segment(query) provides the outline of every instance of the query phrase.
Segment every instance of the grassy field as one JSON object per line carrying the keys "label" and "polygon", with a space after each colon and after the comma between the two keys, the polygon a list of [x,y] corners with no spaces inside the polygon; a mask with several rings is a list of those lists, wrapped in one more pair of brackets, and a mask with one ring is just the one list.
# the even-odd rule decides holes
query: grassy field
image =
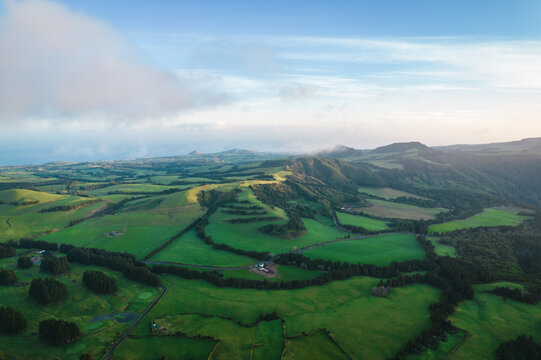
{"label": "grassy field", "polygon": [[[127,280],[117,273],[100,268],[90,267],[84,267],[71,263],[71,271],[56,278],[68,287],[68,299],[56,305],[43,306],[28,297],[29,284],[32,278],[49,276],[39,271],[39,267],[35,266],[30,269],[16,271],[20,284],[16,286],[2,287],[0,294],[0,304],[10,306],[23,313],[28,323],[28,328],[22,335],[14,336],[0,336],[0,347],[6,355],[13,354],[18,359],[25,359],[78,358],[81,353],[90,352],[97,358],[103,354],[111,342],[116,338],[118,333],[126,330],[132,322],[120,323],[113,319],[91,322],[93,316],[106,315],[115,312],[122,313],[126,312],[141,313],[158,293],[157,289],[145,287],[140,284]],[[82,332],[82,339],[75,343],[60,347],[53,346],[36,336],[39,321],[52,317],[75,322],[80,328]],[[98,269],[117,279],[119,290],[116,295],[96,295],[84,287],[81,282],[82,274],[85,269]],[[16,269],[16,258],[0,259],[0,267],[11,269]]]}
{"label": "grassy field", "polygon": [[454,334],[447,334],[447,340],[440,342],[438,346],[435,350],[428,348],[423,353],[419,354],[411,354],[406,357],[406,360],[433,360],[446,359],[448,355],[460,346],[465,340],[468,336],[463,332],[458,332]]}
{"label": "grassy field", "polygon": [[303,255],[315,259],[321,259],[354,263],[366,263],[381,266],[386,266],[395,261],[399,262],[404,260],[421,259],[425,259],[425,253],[418,243],[415,237],[407,234],[394,234],[388,234],[368,237],[364,239],[354,240],[349,240],[337,242],[303,252]]}
{"label": "grassy field", "polygon": [[217,342],[211,340],[173,336],[161,336],[159,337],[135,338],[127,338],[115,351],[110,359],[119,360],[129,359],[132,360],[140,360],[157,359],[162,356],[168,359],[182,359],[207,360]]}
{"label": "grassy field", "polygon": [[390,199],[395,199],[401,197],[414,198],[423,199],[427,199],[420,196],[406,192],[387,187],[383,188],[365,187],[358,187],[358,191],[362,193],[378,197],[389,200]]}
{"label": "grassy field", "polygon": [[[202,215],[204,211],[198,203],[189,202],[187,191],[164,196],[159,196],[164,200],[158,203],[153,203],[155,207],[147,208],[144,204],[132,211],[124,211],[118,214],[108,215],[91,219],[61,231],[44,236],[39,239],[52,242],[73,244],[79,246],[95,247],[113,251],[127,251],[139,257],[143,257],[175,235]],[[106,236],[111,231],[119,232],[118,236]]]}
{"label": "grassy field", "polygon": [[518,215],[521,210],[516,208],[485,208],[482,213],[475,215],[463,220],[456,220],[445,223],[432,225],[428,228],[430,233],[443,233],[457,230],[487,226],[514,226],[518,225],[530,217],[524,216]]}
{"label": "grassy field", "polygon": [[346,225],[351,225],[364,228],[369,231],[383,231],[389,229],[386,222],[379,220],[370,218],[365,216],[348,214],[349,213],[336,212],[337,217],[340,223]]}
{"label": "grassy field", "polygon": [[58,200],[34,205],[22,206],[0,205],[0,242],[6,241],[10,239],[18,239],[23,237],[34,236],[44,233],[58,230],[67,226],[71,220],[83,218],[90,215],[95,211],[105,206],[105,202],[99,202],[68,211],[44,212],[39,211],[55,206],[70,205],[80,203],[88,199],[72,196],[59,196]]}
{"label": "grassy field", "polygon": [[346,235],[334,227],[331,219],[320,217],[316,220],[303,218],[307,230],[305,234],[295,239],[284,239],[267,235],[257,230],[267,224],[273,223],[284,224],[286,220],[270,222],[258,222],[242,224],[233,224],[221,222],[222,220],[227,219],[228,215],[217,212],[210,217],[209,225],[206,228],[206,233],[211,236],[216,243],[225,243],[237,248],[248,250],[267,251],[276,254],[284,252],[288,252],[318,243],[333,240]]}
{"label": "grassy field", "polygon": [[192,264],[214,266],[234,266],[251,265],[257,262],[257,260],[247,257],[234,254],[230,252],[218,250],[214,250],[196,235],[195,230],[190,230],[152,258],[151,260],[183,263],[188,264]]}
{"label": "grassy field", "polygon": [[456,326],[469,332],[471,336],[448,358],[453,359],[493,359],[494,352],[501,342],[516,338],[519,334],[533,335],[536,342],[541,342],[541,303],[534,305],[523,304],[512,300],[506,300],[498,296],[481,292],[500,284],[475,286],[476,293],[474,299],[462,302],[457,308],[454,314],[450,316],[451,322]]}
{"label": "grassy field", "polygon": [[331,360],[348,359],[347,355],[343,353],[340,349],[329,337],[324,331],[319,331],[314,334],[287,339],[286,340],[286,346],[283,360],[309,359],[318,360]]}
{"label": "grassy field", "polygon": [[[171,296],[167,294],[151,312],[148,319],[198,312],[204,314],[230,317],[244,324],[251,324],[261,315],[275,311],[286,321],[286,336],[292,336],[315,332],[322,328],[328,329],[349,355],[354,358],[385,359],[391,356],[409,340],[417,335],[429,326],[428,304],[437,300],[439,290],[423,285],[417,285],[393,289],[388,298],[379,298],[371,296],[371,288],[377,284],[379,279],[364,277],[358,277],[343,281],[337,281],[321,286],[289,291],[283,290],[276,291],[220,288],[199,280],[187,280],[172,276],[167,276],[163,279],[171,294],[183,294],[183,296]],[[219,338],[224,338],[236,328],[228,321],[202,321],[200,317],[194,317],[188,321],[185,317],[180,325],[180,330],[193,336],[198,333],[214,334]],[[149,320],[136,327],[135,334],[145,336],[150,334]]]}
{"label": "grassy field", "polygon": [[435,215],[446,210],[442,208],[422,208],[417,206],[374,199],[369,199],[369,207],[359,208],[362,212],[372,216],[384,218],[392,218],[418,220],[425,219],[425,220],[434,219]]}

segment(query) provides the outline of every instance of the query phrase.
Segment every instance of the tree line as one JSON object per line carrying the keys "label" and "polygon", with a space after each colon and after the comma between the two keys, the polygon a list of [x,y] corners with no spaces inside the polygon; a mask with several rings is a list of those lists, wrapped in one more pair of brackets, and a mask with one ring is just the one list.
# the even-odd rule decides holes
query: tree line
{"label": "tree line", "polygon": [[68,344],[76,341],[80,339],[81,335],[80,329],[78,327],[75,323],[61,320],[57,319],[48,319],[40,322],[39,327],[38,334],[40,336],[54,345],[57,346]]}

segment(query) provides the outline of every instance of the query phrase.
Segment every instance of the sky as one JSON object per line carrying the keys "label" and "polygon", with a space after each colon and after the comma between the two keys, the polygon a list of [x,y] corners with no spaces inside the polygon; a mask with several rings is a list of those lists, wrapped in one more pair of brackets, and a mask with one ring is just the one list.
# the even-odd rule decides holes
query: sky
{"label": "sky", "polygon": [[337,144],[366,149],[401,141],[420,141],[428,145],[499,142],[541,136],[541,2],[537,0],[461,0],[255,1],[166,1],[0,0],[0,165],[31,164],[62,160],[73,161],[104,160],[177,155],[192,151],[213,152],[236,148],[283,152],[307,152],[330,148]]}

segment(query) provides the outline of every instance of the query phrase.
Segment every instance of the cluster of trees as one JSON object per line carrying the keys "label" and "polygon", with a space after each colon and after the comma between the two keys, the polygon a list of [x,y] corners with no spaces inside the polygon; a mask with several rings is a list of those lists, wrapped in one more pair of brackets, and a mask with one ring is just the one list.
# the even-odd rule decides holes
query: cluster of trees
{"label": "cluster of trees", "polygon": [[71,343],[80,339],[81,335],[80,329],[75,323],[61,320],[57,319],[48,319],[40,322],[39,325],[39,336],[48,341],[54,345],[58,346]]}
{"label": "cluster of trees", "polygon": [[288,222],[282,225],[276,224],[269,224],[262,227],[257,230],[261,232],[273,236],[280,237],[286,239],[293,239],[298,237],[302,235],[306,232],[306,228],[303,221],[301,216],[296,212],[289,209],[286,211],[289,218]]}
{"label": "cluster of trees", "polygon": [[116,279],[108,276],[104,273],[100,271],[90,271],[88,270],[84,272],[82,279],[83,284],[94,292],[98,294],[110,294],[118,292],[118,287]]}
{"label": "cluster of trees", "polygon": [[505,298],[509,298],[521,302],[530,304],[534,304],[538,302],[540,298],[534,294],[527,291],[516,288],[501,287],[497,287],[488,292]]}
{"label": "cluster of trees", "polygon": [[14,247],[8,246],[4,246],[0,245],[0,258],[4,258],[9,257],[16,256],[16,250]]}
{"label": "cluster of trees", "polygon": [[156,287],[161,285],[161,281],[159,277],[154,274],[142,263],[137,261],[134,255],[126,253],[110,252],[102,249],[86,248],[81,248],[62,244],[61,251],[67,252],[67,257],[69,261],[76,262],[88,265],[96,265],[106,267],[117,271],[121,271],[123,275],[132,280],[151,286]]}
{"label": "cluster of trees", "polygon": [[240,218],[236,218],[228,220],[224,220],[224,222],[235,224],[239,224],[255,222],[262,222],[271,221],[282,220],[282,218],[274,216],[259,216],[261,217]]}
{"label": "cluster of trees", "polygon": [[8,286],[16,284],[18,281],[16,274],[14,270],[8,270],[1,268],[0,269],[0,285],[3,285]]}
{"label": "cluster of trees", "polygon": [[98,199],[92,199],[94,200],[90,200],[74,204],[68,205],[60,205],[39,210],[40,213],[55,212],[59,212],[68,211],[80,208],[100,201],[102,201]]}
{"label": "cluster of trees", "polygon": [[232,202],[237,202],[237,195],[240,190],[237,189],[232,191],[227,192],[215,190],[205,191],[200,191],[197,195],[198,201],[202,206],[206,207],[214,212],[219,205]]}
{"label": "cluster of trees", "polygon": [[236,209],[238,210],[221,210],[222,213],[236,215],[266,215],[267,213],[267,211],[263,210],[264,211],[251,210],[247,211],[243,210]]}
{"label": "cluster of trees", "polygon": [[32,267],[33,265],[33,264],[30,257],[26,256],[20,256],[17,261],[17,267],[20,269],[27,269]]}
{"label": "cluster of trees", "polygon": [[[223,208],[230,209],[232,210],[241,212],[246,211],[259,211],[264,210],[264,208],[260,206],[256,205],[246,206],[237,206],[230,204],[222,204],[221,207]],[[237,203],[245,203],[240,201]],[[248,215],[246,214],[240,214],[243,215]],[[248,200],[244,200],[242,201],[246,201]]]}
{"label": "cluster of trees", "polygon": [[40,202],[37,200],[33,200],[35,201],[16,202],[10,202],[0,201],[0,204],[5,204],[15,206],[25,206],[38,204]]}
{"label": "cluster of trees", "polygon": [[29,296],[37,300],[40,304],[45,305],[57,303],[63,300],[67,297],[68,293],[66,286],[62,283],[54,278],[36,278],[32,280],[29,291]]}
{"label": "cluster of trees", "polygon": [[0,309],[0,333],[4,334],[9,335],[17,334],[23,332],[27,327],[27,322],[25,318],[22,313],[8,306],[2,306]]}
{"label": "cluster of trees", "polygon": [[532,336],[520,335],[516,338],[500,344],[495,353],[496,360],[520,360],[541,359],[541,344],[536,343]]}
{"label": "cluster of trees", "polygon": [[65,257],[46,256],[41,259],[40,270],[51,273],[51,274],[56,275],[62,274],[68,272],[70,268],[69,260]]}

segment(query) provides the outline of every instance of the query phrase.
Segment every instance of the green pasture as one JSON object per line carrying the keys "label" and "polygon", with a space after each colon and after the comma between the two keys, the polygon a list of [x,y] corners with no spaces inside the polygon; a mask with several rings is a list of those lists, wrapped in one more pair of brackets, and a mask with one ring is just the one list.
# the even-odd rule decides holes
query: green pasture
{"label": "green pasture", "polygon": [[375,236],[370,236],[364,239],[339,241],[320,247],[303,252],[303,255],[313,259],[321,259],[359,264],[371,264],[381,266],[388,266],[392,261],[400,262],[406,260],[421,259],[425,259],[425,253],[414,236],[406,234],[399,234],[394,233]]}
{"label": "green pasture", "polygon": [[[460,303],[456,310],[449,318],[454,325],[470,333],[468,339],[448,358],[453,359],[493,359],[495,351],[501,342],[507,341],[516,338],[519,334],[533,335],[536,342],[541,342],[541,303],[531,305],[518,302],[482,292],[490,289],[490,285],[475,286],[476,293],[474,299]],[[492,285],[492,287],[503,285],[501,283]]]}
{"label": "green pasture", "polygon": [[387,200],[394,199],[401,197],[411,198],[426,199],[420,196],[403,191],[397,190],[392,188],[384,187],[386,188],[364,187],[359,187],[358,190],[361,193],[382,198]]}
{"label": "green pasture", "polygon": [[30,190],[24,189],[11,189],[7,190],[0,191],[0,201],[7,202],[16,202],[20,203],[25,202],[30,202],[37,201],[41,203],[51,202],[61,200],[67,198],[65,195],[51,194],[44,192]]}
{"label": "green pasture", "polygon": [[275,254],[293,251],[314,244],[333,240],[346,234],[335,228],[330,218],[318,217],[315,219],[302,218],[306,228],[306,233],[295,239],[284,239],[268,235],[257,230],[261,227],[270,223],[279,224],[284,224],[287,220],[267,222],[258,222],[239,224],[232,224],[221,221],[228,218],[227,214],[217,212],[210,217],[209,224],[205,229],[206,233],[211,236],[216,243],[225,243],[236,248],[240,248],[245,250],[268,251]]}
{"label": "green pasture", "polygon": [[[127,251],[141,258],[160,246],[193,222],[205,212],[198,203],[190,203],[185,192],[163,196],[159,196],[165,198],[157,206],[149,210],[144,208],[134,211],[126,211],[111,215],[107,215],[90,219],[69,228],[39,238],[51,242],[72,244],[78,246],[95,247],[113,251]],[[121,233],[117,236],[106,236],[113,231]]]}
{"label": "green pasture", "polygon": [[[235,322],[230,320],[217,317],[206,317],[196,314],[183,314],[181,315],[172,315],[161,318],[155,318],[158,326],[163,326],[167,328],[167,333],[181,332],[193,337],[200,335],[209,337],[221,340],[214,353],[212,359],[220,360],[235,359],[251,359],[257,352],[257,358],[262,359],[274,359],[279,358],[283,347],[282,325],[279,319],[268,322],[261,322],[254,326],[241,326]],[[257,350],[252,354],[252,344],[260,344]]]}
{"label": "green pasture", "polygon": [[[54,305],[42,306],[27,296],[31,279],[38,277],[46,277],[50,275],[40,272],[38,265],[25,270],[16,269],[16,273],[20,283],[15,286],[1,287],[0,296],[0,304],[10,306],[23,313],[28,323],[28,329],[20,335],[14,336],[0,336],[0,347],[6,355],[12,355],[17,359],[49,359],[53,358],[68,359],[75,359],[85,352],[91,352],[95,358],[100,358],[107,348],[119,334],[125,331],[131,323],[118,323],[114,319],[91,322],[92,317],[115,313],[132,312],[140,314],[146,307],[158,294],[158,290],[125,279],[119,273],[96,267],[85,267],[72,263],[70,273],[55,277],[68,287],[68,299]],[[52,346],[35,335],[40,321],[52,317],[75,322],[82,331],[82,339],[76,342],[62,347]],[[81,280],[83,272],[87,269],[100,270],[117,279],[119,290],[116,295],[96,295],[83,286]],[[0,259],[0,267],[11,269],[16,268],[16,258]],[[149,292],[150,296],[138,296]]]}
{"label": "green pasture", "polygon": [[75,204],[89,199],[75,197],[67,197],[57,201],[29,206],[20,206],[0,205],[0,241],[6,241],[10,239],[17,239],[25,237],[33,236],[65,228],[72,220],[84,218],[89,216],[95,211],[105,206],[105,202],[99,202],[68,211],[46,212],[39,212],[40,210],[59,205]]}
{"label": "green pasture", "polygon": [[140,338],[134,338],[130,337],[123,341],[121,345],[115,350],[111,359],[116,360],[123,360],[127,359],[134,360],[140,360],[157,359],[162,356],[168,359],[182,359],[207,360],[217,342],[212,340],[185,337],[172,335],[170,336],[160,336]]}
{"label": "green pasture", "polygon": [[516,226],[530,217],[526,216],[518,215],[521,209],[513,208],[507,208],[504,207],[500,208],[486,208],[480,213],[463,220],[456,220],[445,223],[432,225],[428,228],[430,233],[444,233],[457,230],[479,227],[508,226]]}
{"label": "green pasture", "polygon": [[337,217],[340,223],[346,225],[351,225],[364,228],[369,231],[383,231],[389,229],[386,222],[379,220],[370,218],[365,216],[357,215],[350,214],[341,212],[336,212]]}
{"label": "green pasture", "polygon": [[349,358],[340,349],[329,337],[324,331],[319,331],[314,334],[300,336],[286,339],[286,346],[283,360],[295,360],[299,359],[314,360],[337,360],[342,359],[346,360]]}
{"label": "green pasture", "polygon": [[141,184],[121,184],[107,187],[93,190],[89,191],[88,194],[94,197],[98,197],[114,192],[131,193],[144,192],[148,193],[155,192],[161,192],[169,189],[172,187],[166,186],[149,184],[147,183],[143,183]]}
{"label": "green pasture", "polygon": [[406,204],[398,203],[375,199],[368,199],[369,207],[360,208],[359,210],[371,216],[383,218],[392,218],[416,220],[420,220],[422,219],[427,220],[434,219],[436,214],[447,210],[443,208],[422,208],[417,206]]}
{"label": "green pasture", "polygon": [[229,266],[231,267],[256,264],[257,260],[245,256],[237,255],[233,253],[221,250],[215,250],[196,235],[195,230],[192,229],[181,236],[163,250],[154,256],[152,260],[211,266]]}
{"label": "green pasture", "polygon": [[[393,289],[387,298],[379,298],[371,295],[371,289],[378,283],[380,279],[365,277],[357,277],[342,281],[337,281],[321,286],[317,286],[296,290],[279,290],[275,291],[227,288],[219,288],[201,280],[187,280],[168,274],[163,280],[169,291],[149,315],[149,319],[199,312],[203,314],[229,317],[246,325],[255,321],[260,315],[276,311],[286,322],[286,336],[293,336],[316,332],[322,328],[328,329],[334,336],[336,340],[352,358],[386,359],[392,356],[410,340],[415,337],[430,326],[428,305],[437,300],[439,290],[423,285],[415,285]],[[202,321],[199,316],[189,321],[182,321],[182,331],[191,335],[203,332],[219,338],[224,338],[235,328],[227,321]],[[135,335],[145,336],[150,334],[150,319],[139,325],[134,331]]]}

